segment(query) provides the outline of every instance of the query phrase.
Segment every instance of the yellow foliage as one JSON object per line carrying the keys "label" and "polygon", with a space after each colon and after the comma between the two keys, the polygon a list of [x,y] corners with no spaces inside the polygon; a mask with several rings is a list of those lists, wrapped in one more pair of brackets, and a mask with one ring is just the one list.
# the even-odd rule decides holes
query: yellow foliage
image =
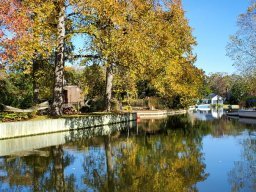
{"label": "yellow foliage", "polygon": [[83,15],[91,16],[92,24],[90,27],[86,27],[95,38],[93,40],[93,50],[97,50],[100,54],[105,65],[114,64],[117,68],[121,66],[121,70],[116,70],[115,91],[122,92],[122,86],[134,93],[136,80],[149,80],[162,96],[172,97],[178,95],[180,96],[183,103],[188,104],[192,98],[196,98],[200,87],[202,83],[202,72],[193,65],[195,58],[192,54],[193,47],[196,43],[183,10],[179,3],[172,3],[165,1],[165,7],[159,5],[157,9],[152,1],[134,0],[125,1],[105,0],[101,1],[89,0],[80,1],[80,4],[84,9]]}

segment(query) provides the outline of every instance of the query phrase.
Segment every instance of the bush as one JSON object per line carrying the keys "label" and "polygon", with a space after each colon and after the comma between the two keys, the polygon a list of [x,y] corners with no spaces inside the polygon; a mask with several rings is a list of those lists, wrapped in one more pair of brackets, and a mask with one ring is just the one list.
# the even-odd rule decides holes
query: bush
{"label": "bush", "polygon": [[256,107],[256,97],[254,96],[250,96],[252,97],[247,97],[245,100],[245,107],[247,108],[251,108]]}
{"label": "bush", "polygon": [[131,112],[132,111],[132,107],[128,105],[123,107],[122,106],[122,110]]}
{"label": "bush", "polygon": [[68,107],[64,107],[63,110],[63,114],[71,115],[76,114],[77,114],[77,110],[72,106],[66,106]]}
{"label": "bush", "polygon": [[27,114],[29,118],[33,118],[37,116],[37,111],[35,109],[34,111]]}
{"label": "bush", "polygon": [[31,119],[32,115],[33,117],[32,113],[0,113],[0,122],[11,122],[25,120]]}
{"label": "bush", "polygon": [[103,97],[100,97],[96,98],[92,100],[87,104],[91,106],[90,107],[86,106],[81,107],[80,111],[83,113],[92,112],[104,111],[105,109],[105,101]]}
{"label": "bush", "polygon": [[223,104],[211,104],[211,107],[216,108],[222,108],[223,106]]}
{"label": "bush", "polygon": [[164,103],[163,99],[162,99],[158,97],[149,97],[148,100],[148,105],[149,109],[166,109],[166,107]]}
{"label": "bush", "polygon": [[1,103],[0,105],[0,112],[3,112],[4,108],[4,107]]}
{"label": "bush", "polygon": [[115,98],[114,97],[111,101],[111,110],[115,112],[117,112],[121,110],[121,106],[120,108],[121,105],[119,101]]}

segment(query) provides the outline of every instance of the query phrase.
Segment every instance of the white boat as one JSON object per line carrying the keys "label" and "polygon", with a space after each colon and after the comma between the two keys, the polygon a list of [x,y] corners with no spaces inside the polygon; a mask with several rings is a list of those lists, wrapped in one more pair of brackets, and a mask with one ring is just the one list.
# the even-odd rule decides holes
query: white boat
{"label": "white boat", "polygon": [[231,116],[239,116],[239,115],[238,111],[234,112],[227,112],[226,115]]}
{"label": "white boat", "polygon": [[250,118],[256,118],[256,110],[239,110],[238,113],[239,117]]}
{"label": "white boat", "polygon": [[230,112],[226,114],[229,116],[237,116],[243,118],[256,118],[256,110],[239,110],[235,112]]}
{"label": "white boat", "polygon": [[230,119],[234,119],[239,120],[237,121],[243,124],[256,125],[256,118],[241,118],[238,116],[229,116]]}

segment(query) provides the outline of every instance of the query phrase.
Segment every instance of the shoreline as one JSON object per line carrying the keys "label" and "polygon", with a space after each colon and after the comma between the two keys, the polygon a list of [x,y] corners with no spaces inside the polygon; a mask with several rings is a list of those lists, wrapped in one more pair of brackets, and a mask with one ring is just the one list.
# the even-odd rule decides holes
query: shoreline
{"label": "shoreline", "polygon": [[122,114],[115,114],[88,116],[66,117],[63,118],[53,119],[38,120],[30,121],[8,122],[0,123],[0,140],[14,138],[30,136],[40,135],[44,134],[62,132],[76,130],[107,125],[115,124],[124,122],[135,121],[137,120],[137,113],[124,113]]}

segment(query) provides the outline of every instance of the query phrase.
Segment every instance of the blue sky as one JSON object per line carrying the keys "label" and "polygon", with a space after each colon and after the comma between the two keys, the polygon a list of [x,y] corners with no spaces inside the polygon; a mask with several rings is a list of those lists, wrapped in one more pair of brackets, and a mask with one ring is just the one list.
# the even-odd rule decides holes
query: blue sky
{"label": "blue sky", "polygon": [[196,66],[204,70],[208,74],[214,72],[226,72],[230,74],[236,71],[235,67],[232,66],[233,62],[230,58],[226,56],[226,45],[229,40],[229,36],[235,33],[237,29],[236,22],[237,18],[240,14],[245,12],[249,4],[249,0],[187,0],[183,0],[183,6],[186,12],[186,15],[193,29],[193,35],[196,37],[198,45],[195,49],[195,53],[198,55]]}

